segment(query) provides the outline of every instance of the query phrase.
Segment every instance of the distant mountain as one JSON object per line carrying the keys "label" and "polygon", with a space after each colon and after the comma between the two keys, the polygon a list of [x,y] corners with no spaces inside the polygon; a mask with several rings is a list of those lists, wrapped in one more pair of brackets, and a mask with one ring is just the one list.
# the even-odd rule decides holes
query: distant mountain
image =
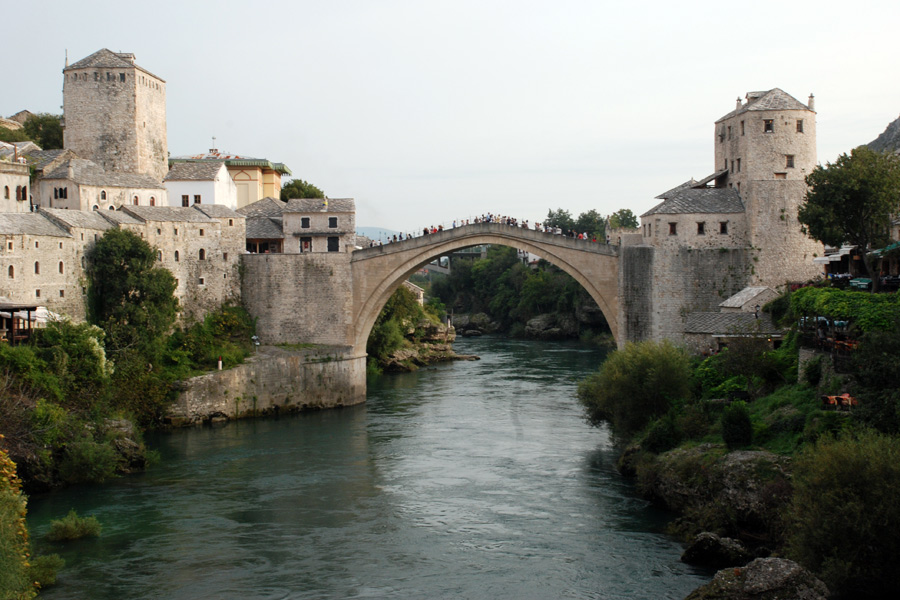
{"label": "distant mountain", "polygon": [[402,232],[380,227],[357,227],[356,230],[357,235],[365,236],[372,240],[378,240],[385,241],[392,236],[396,234],[400,234]]}
{"label": "distant mountain", "polygon": [[889,124],[884,132],[873,141],[866,145],[871,149],[877,151],[891,151],[895,152],[900,151],[900,117]]}

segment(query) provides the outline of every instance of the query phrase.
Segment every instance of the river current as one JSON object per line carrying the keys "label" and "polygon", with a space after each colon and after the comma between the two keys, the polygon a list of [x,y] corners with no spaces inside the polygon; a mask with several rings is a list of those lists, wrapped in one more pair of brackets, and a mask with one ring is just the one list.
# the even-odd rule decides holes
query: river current
{"label": "river current", "polygon": [[[137,599],[255,598],[276,599],[404,598],[539,599],[574,598],[681,599],[710,576],[678,561],[682,546],[660,532],[668,516],[651,508],[614,469],[616,453],[607,430],[588,427],[575,398],[576,382],[598,366],[603,352],[576,343],[539,343],[485,337],[457,341],[456,351],[481,355],[481,361],[442,364],[407,374],[370,379],[367,404],[355,407],[156,434],[147,440],[162,460],[145,473],[94,486],[77,486],[30,500],[28,521],[39,552],[58,552],[67,561],[56,586],[43,591],[41,598]],[[40,541],[52,518],[61,518],[71,508],[102,521],[102,536],[59,546]]]}

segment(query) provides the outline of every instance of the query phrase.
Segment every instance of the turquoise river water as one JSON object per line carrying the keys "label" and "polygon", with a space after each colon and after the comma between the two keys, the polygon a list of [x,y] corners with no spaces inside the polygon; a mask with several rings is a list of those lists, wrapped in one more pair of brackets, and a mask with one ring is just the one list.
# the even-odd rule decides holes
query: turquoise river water
{"label": "turquoise river water", "polygon": [[[96,486],[79,486],[30,500],[29,523],[39,551],[60,553],[67,562],[56,586],[43,591],[41,598],[137,599],[259,598],[264,599],[414,598],[529,599],[582,598],[681,599],[711,575],[680,563],[681,545],[660,532],[668,516],[651,508],[614,469],[616,454],[607,431],[587,426],[575,398],[576,382],[598,366],[603,353],[575,343],[543,343],[484,338],[457,341],[457,352],[481,355],[481,361],[442,364],[409,374],[384,376],[371,381],[366,405],[280,418],[245,421],[156,435],[147,440],[162,456],[148,472]],[[103,524],[102,536],[59,547],[40,541],[51,521],[71,509],[97,517]]]}

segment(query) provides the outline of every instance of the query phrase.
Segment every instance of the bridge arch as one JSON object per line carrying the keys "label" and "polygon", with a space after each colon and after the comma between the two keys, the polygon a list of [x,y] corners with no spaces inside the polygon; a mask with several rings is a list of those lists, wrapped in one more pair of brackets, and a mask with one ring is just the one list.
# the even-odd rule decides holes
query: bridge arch
{"label": "bridge arch", "polygon": [[354,351],[359,354],[364,353],[368,337],[380,312],[394,291],[412,274],[437,257],[468,247],[486,244],[510,246],[536,254],[568,273],[591,295],[604,315],[617,342],[619,341],[618,320],[618,247],[494,223],[479,223],[399,242],[355,251],[351,259],[353,286],[353,304],[352,335]]}

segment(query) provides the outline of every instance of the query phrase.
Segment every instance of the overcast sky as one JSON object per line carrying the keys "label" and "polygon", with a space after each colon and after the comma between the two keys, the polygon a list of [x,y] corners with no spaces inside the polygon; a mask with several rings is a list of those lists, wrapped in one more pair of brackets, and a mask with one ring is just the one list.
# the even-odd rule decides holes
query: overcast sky
{"label": "overcast sky", "polygon": [[539,221],[551,208],[608,213],[628,207],[638,215],[656,204],[652,197],[692,177],[699,178],[713,172],[713,123],[749,91],[779,87],[805,103],[811,91],[816,97],[820,164],[878,136],[900,113],[900,50],[896,44],[900,1],[653,2],[555,1],[305,1],[43,1],[3,2],[3,57],[0,61],[0,116],[22,111],[60,113],[65,55],[72,63],[102,48],[135,54],[137,64],[167,81],[168,149],[173,156],[207,151],[214,135],[220,150],[286,163],[295,176],[317,185],[331,197],[355,197],[358,224],[408,231],[489,211]]}

